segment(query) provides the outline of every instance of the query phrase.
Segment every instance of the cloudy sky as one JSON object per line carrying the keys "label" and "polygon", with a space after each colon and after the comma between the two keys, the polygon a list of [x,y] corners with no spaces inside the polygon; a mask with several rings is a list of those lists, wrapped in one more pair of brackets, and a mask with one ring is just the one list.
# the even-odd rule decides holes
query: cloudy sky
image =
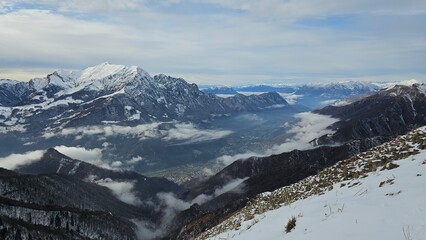
{"label": "cloudy sky", "polygon": [[128,65],[138,65],[153,75],[161,73],[184,78],[191,82],[230,85],[260,83],[324,81],[347,80],[351,79],[391,81],[410,79],[425,81],[426,71],[424,64],[426,57],[426,1],[422,0],[202,0],[64,0],[13,1],[0,0],[0,78],[27,80],[32,77],[40,76],[57,69],[79,69],[105,62]]}

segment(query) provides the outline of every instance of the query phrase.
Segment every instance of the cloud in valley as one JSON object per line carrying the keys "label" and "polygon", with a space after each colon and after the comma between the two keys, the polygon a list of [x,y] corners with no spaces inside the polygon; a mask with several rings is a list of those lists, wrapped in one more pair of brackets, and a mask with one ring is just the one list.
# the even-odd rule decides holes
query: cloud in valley
{"label": "cloud in valley", "polygon": [[[101,137],[120,136],[134,137],[139,138],[142,140],[153,138],[160,138],[166,141],[183,141],[186,143],[199,142],[219,139],[234,133],[229,130],[223,130],[217,129],[213,130],[200,128],[196,125],[192,123],[151,123],[149,124],[143,124],[135,126],[105,125],[88,126],[73,128],[65,128],[56,133],[51,132],[47,132],[42,135],[46,138],[51,138],[56,135],[63,136],[75,136],[80,139],[85,136],[97,136]],[[167,125],[167,128],[162,126]]]}
{"label": "cloud in valley", "polygon": [[83,147],[70,147],[62,145],[54,147],[56,150],[72,158],[88,162],[95,162],[101,159],[102,159],[102,150],[98,148],[91,149],[87,149]]}
{"label": "cloud in valley", "polygon": [[178,212],[185,210],[189,208],[194,204],[202,204],[213,199],[218,196],[227,192],[239,192],[244,191],[244,185],[243,183],[247,178],[242,179],[239,178],[231,180],[226,184],[217,188],[212,195],[202,194],[190,201],[184,201],[178,198],[172,193],[167,193],[163,192],[157,194],[157,196],[164,208],[161,222],[160,227],[152,228],[146,222],[142,221],[134,221],[138,227],[138,234],[141,239],[152,239],[157,237],[161,237],[165,233],[165,229],[171,222],[174,218]]}
{"label": "cloud in valley", "polygon": [[162,134],[164,135],[163,139],[168,140],[190,140],[186,143],[193,142],[199,142],[218,139],[230,135],[233,131],[225,130],[215,130],[201,129],[197,128],[194,124],[190,123],[183,123],[179,124],[176,124],[175,127],[167,131],[163,131]]}
{"label": "cloud in valley", "polygon": [[123,163],[119,161],[111,161],[107,159],[104,159],[103,156],[102,149],[99,148],[95,148],[91,149],[79,146],[68,146],[61,145],[59,146],[54,147],[54,148],[61,153],[74,159],[80,160],[97,166],[100,167],[108,169],[119,169],[122,167]]}
{"label": "cloud in valley", "polygon": [[327,127],[340,120],[329,116],[325,115],[318,114],[310,112],[305,112],[303,113],[299,113],[294,116],[299,120],[286,132],[293,135],[290,138],[286,139],[285,143],[278,145],[274,146],[265,153],[268,155],[275,154],[283,152],[287,152],[295,149],[302,150],[313,148],[313,147],[309,142],[321,136],[334,133],[335,132]]}
{"label": "cloud in valley", "polygon": [[118,199],[126,203],[133,205],[137,205],[142,204],[140,200],[133,191],[135,182],[129,181],[115,181],[109,178],[104,179],[96,180],[94,182],[99,185],[109,188]]}
{"label": "cloud in valley", "polygon": [[45,152],[46,151],[40,150],[36,150],[38,151],[32,151],[20,154],[11,154],[5,157],[1,158],[0,159],[0,167],[5,168],[11,170],[13,170],[20,167],[21,166],[27,165],[37,161],[41,159],[41,158]]}
{"label": "cloud in valley", "polygon": [[216,165],[211,169],[204,170],[209,173],[214,172],[240,159],[246,159],[253,156],[260,157],[287,152],[294,150],[304,150],[314,148],[309,142],[315,139],[326,134],[334,134],[333,130],[327,128],[327,127],[340,120],[326,115],[323,115],[310,112],[305,112],[301,113],[295,114],[296,119],[293,125],[287,123],[283,125],[290,128],[286,132],[289,136],[284,143],[275,145],[265,151],[257,152],[250,151],[233,155],[224,155],[215,159]]}

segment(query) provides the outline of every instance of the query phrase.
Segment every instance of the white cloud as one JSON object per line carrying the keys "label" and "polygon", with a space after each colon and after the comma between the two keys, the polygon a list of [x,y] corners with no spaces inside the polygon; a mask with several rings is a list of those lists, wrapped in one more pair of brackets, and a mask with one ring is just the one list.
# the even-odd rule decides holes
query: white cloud
{"label": "white cloud", "polygon": [[231,180],[226,184],[215,189],[212,195],[201,194],[196,197],[190,201],[186,202],[180,199],[178,199],[171,193],[162,193],[156,194],[159,198],[165,205],[174,209],[174,210],[181,211],[189,208],[192,204],[197,204],[201,205],[225,193],[230,192],[239,192],[243,191],[244,186],[243,182],[248,178],[241,179],[237,178]]}
{"label": "white cloud", "polygon": [[282,97],[291,105],[296,104],[299,98],[303,97],[303,95],[299,95],[291,93],[279,93],[281,96]]}
{"label": "white cloud", "polygon": [[198,0],[198,2],[208,2],[230,8],[246,11],[257,16],[267,18],[290,22],[306,18],[322,18],[331,15],[353,14],[406,15],[421,14],[426,12],[426,5],[424,1],[418,0],[410,1],[410,3],[397,0],[384,0],[374,1],[364,0],[350,1],[328,0],[318,0],[314,2],[309,0],[289,0],[285,1],[279,0],[248,1],[244,0],[229,1],[223,0]]}
{"label": "white cloud", "polygon": [[323,115],[310,112],[304,112],[302,113],[295,114],[296,121],[293,125],[289,125],[286,121],[285,126],[291,126],[286,132],[289,136],[284,143],[275,145],[265,151],[257,152],[250,151],[243,153],[232,155],[224,155],[215,159],[216,163],[213,167],[213,169],[206,169],[206,171],[213,172],[218,169],[221,169],[239,159],[246,159],[252,157],[263,157],[290,151],[295,150],[307,150],[315,147],[310,142],[316,138],[320,137],[326,134],[334,134],[333,130],[327,128],[327,127],[340,120],[326,115]]}
{"label": "white cloud", "polygon": [[[260,153],[250,152],[249,150],[249,152],[232,155],[223,155],[217,158],[216,160],[218,164],[222,166],[226,166],[232,163],[237,160],[241,159],[245,159],[250,157],[253,156],[259,156],[259,154]],[[261,155],[263,156],[263,154],[260,154]]]}
{"label": "white cloud", "polygon": [[[2,1],[0,13],[0,61],[2,77],[16,76],[23,78],[30,69],[44,69],[46,73],[57,67],[68,68],[82,68],[106,61],[130,65],[138,65],[153,73],[172,73],[199,83],[210,81],[235,84],[243,82],[276,81],[303,79],[307,81],[322,79],[372,78],[387,75],[391,78],[400,77],[425,77],[422,61],[426,49],[423,19],[426,11],[425,1],[418,0],[408,1],[388,0],[370,1],[306,0],[224,1],[220,0],[194,1],[165,0],[153,7],[151,1],[111,1],[97,0],[88,2],[81,0],[58,1],[47,0],[43,1]],[[12,7],[17,3],[35,3],[36,7],[22,7]],[[178,4],[185,4],[187,11],[194,11],[186,14]],[[36,70],[36,75],[40,75],[40,70]]]}
{"label": "white cloud", "polygon": [[102,150],[98,148],[91,149],[87,149],[83,147],[70,147],[62,145],[59,146],[53,147],[58,151],[72,158],[92,163],[96,162],[102,159]]}
{"label": "white cloud", "polygon": [[233,131],[225,130],[218,130],[198,129],[194,124],[190,123],[181,123],[174,126],[175,127],[163,132],[164,136],[163,139],[170,141],[171,140],[190,140],[185,143],[193,142],[199,142],[218,139],[230,135]]}
{"label": "white cloud", "polygon": [[0,167],[5,168],[11,170],[13,170],[22,166],[30,164],[37,161],[41,159],[41,158],[45,152],[46,151],[39,150],[35,151],[32,151],[21,154],[11,154],[5,157],[1,158],[0,159]]}
{"label": "white cloud", "polygon": [[95,180],[95,183],[106,187],[110,189],[113,193],[119,200],[129,204],[136,205],[137,205],[141,204],[141,200],[137,197],[133,191],[135,182],[129,181],[120,181],[122,182],[114,181],[110,178],[106,178],[106,179]]}
{"label": "white cloud", "polygon": [[[93,0],[89,1],[81,0],[68,0],[64,1],[54,1],[57,6],[59,11],[70,12],[76,12],[91,13],[93,12],[99,14],[104,14],[112,12],[127,10],[132,10],[136,9],[143,8],[143,1],[133,0],[120,1],[114,0]],[[52,2],[51,0],[47,2]]]}
{"label": "white cloud", "polygon": [[160,127],[162,123],[156,122],[158,123],[143,124],[135,126],[105,125],[100,125],[61,129],[58,133],[46,132],[42,135],[46,138],[50,138],[56,135],[67,136],[74,135],[80,138],[84,136],[100,135],[105,137],[114,136],[127,136],[140,138],[142,140],[150,138],[161,138],[166,141],[170,141],[174,140],[181,141],[186,141],[185,143],[199,142],[218,139],[230,135],[233,131],[225,130],[216,130],[202,129],[191,123],[164,123],[166,124],[170,124],[170,128],[166,129],[161,129]]}
{"label": "white cloud", "polygon": [[102,149],[98,148],[89,149],[84,147],[76,146],[67,146],[61,145],[59,146],[55,146],[54,148],[61,153],[74,159],[80,160],[100,167],[108,169],[120,168],[121,165],[120,165],[119,161],[111,162],[105,159],[103,159]]}
{"label": "white cloud", "polygon": [[127,160],[127,164],[135,164],[139,162],[145,160],[140,156],[134,156],[136,157],[131,157],[133,158],[128,161]]}
{"label": "white cloud", "polygon": [[266,151],[267,156],[268,155],[295,150],[295,149],[302,150],[313,148],[313,146],[309,142],[317,138],[326,134],[331,134],[335,132],[331,129],[327,129],[327,127],[336,122],[340,120],[329,116],[325,115],[318,114],[310,112],[303,112],[295,115],[298,120],[298,122],[290,128],[287,132],[289,134],[293,134],[291,138],[287,139],[285,143],[277,145]]}
{"label": "white cloud", "polygon": [[176,215],[176,213],[187,209],[191,207],[194,203],[202,204],[224,193],[232,191],[233,192],[240,192],[244,190],[244,184],[241,184],[248,178],[241,179],[233,179],[223,186],[217,188],[212,195],[201,194],[192,200],[190,201],[184,201],[178,198],[172,193],[168,193],[162,192],[157,194],[158,199],[161,201],[163,215],[160,222],[161,222],[160,227],[156,226],[152,226],[148,223],[143,221],[133,220],[138,227],[138,233],[139,238],[144,239],[155,239],[162,236],[167,232],[167,228]]}
{"label": "white cloud", "polygon": [[118,168],[122,166],[124,164],[120,161],[114,161],[111,163],[111,167],[116,168]]}
{"label": "white cloud", "polygon": [[245,178],[243,179],[237,178],[227,183],[227,184],[220,188],[216,189],[214,193],[214,197],[216,197],[228,192],[239,192],[243,191],[244,186],[242,183],[249,178]]}

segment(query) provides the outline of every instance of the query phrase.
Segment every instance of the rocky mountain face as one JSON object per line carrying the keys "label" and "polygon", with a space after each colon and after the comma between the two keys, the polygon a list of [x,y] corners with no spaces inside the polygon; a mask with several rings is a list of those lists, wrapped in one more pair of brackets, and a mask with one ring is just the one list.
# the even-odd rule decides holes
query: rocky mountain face
{"label": "rocky mountain face", "polygon": [[271,93],[258,96],[238,96],[233,99],[225,99],[199,91],[197,85],[188,83],[180,78],[175,78],[164,75],[151,76],[141,68],[134,66],[130,67],[105,63],[76,72],[57,71],[44,78],[33,79],[27,83],[9,80],[0,80],[0,127],[16,130],[18,126],[35,131],[50,128],[83,126],[111,122],[126,124],[144,123],[156,121],[187,120],[200,120],[209,118],[213,115],[226,114],[242,111],[252,111],[277,105],[287,105],[287,102],[276,93]]}
{"label": "rocky mountain face", "polygon": [[329,127],[337,132],[332,135],[325,135],[311,142],[316,145],[331,144],[348,141],[354,139],[361,139],[370,138],[378,136],[387,137],[392,137],[397,135],[404,134],[416,126],[421,126],[426,124],[426,99],[424,89],[424,85],[413,85],[412,87],[404,86],[397,86],[377,93],[345,106],[328,106],[314,112],[327,115],[342,119]]}
{"label": "rocky mountain face", "polygon": [[[342,120],[329,127],[334,129],[336,133],[327,135],[312,141],[312,144],[319,147],[309,150],[301,151],[297,150],[272,156],[259,158],[255,157],[238,160],[225,168],[221,172],[198,184],[189,186],[181,197],[188,200],[193,199],[202,194],[211,195],[220,187],[234,179],[245,179],[241,184],[229,192],[225,193],[210,201],[200,205],[195,205],[178,216],[178,224],[170,228],[175,230],[170,238],[190,239],[221,221],[232,213],[245,205],[251,197],[262,192],[271,191],[289,185],[314,174],[318,171],[357,154],[388,141],[393,137],[407,132],[416,126],[425,125],[425,86],[416,85],[411,87],[398,86],[385,90],[361,100],[345,106],[337,107],[327,107],[316,112],[331,115]],[[320,146],[325,144],[332,144],[335,146]]]}

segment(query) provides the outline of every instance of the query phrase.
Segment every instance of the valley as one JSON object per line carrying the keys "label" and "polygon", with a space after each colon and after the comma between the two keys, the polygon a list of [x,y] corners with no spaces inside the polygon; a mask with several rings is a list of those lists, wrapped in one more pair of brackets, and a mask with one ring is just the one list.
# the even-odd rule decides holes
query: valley
{"label": "valley", "polygon": [[[85,238],[118,239],[121,233],[129,239],[205,239],[216,235],[232,233],[232,237],[242,234],[233,219],[252,205],[260,197],[309,179],[330,168],[339,169],[342,163],[368,152],[381,151],[383,144],[420,126],[426,125],[426,89],[423,84],[397,85],[379,89],[370,85],[350,83],[298,88],[307,98],[317,103],[332,97],[343,97],[345,103],[333,104],[317,109],[311,109],[316,106],[285,94],[259,92],[253,95],[236,94],[224,97],[200,91],[197,85],[187,83],[184,79],[161,75],[151,76],[141,68],[104,63],[72,74],[61,71],[50,74],[46,78],[34,79],[23,86],[24,91],[15,92],[22,83],[9,80],[0,82],[0,89],[8,99],[11,94],[17,94],[16,101],[1,102],[0,166],[2,170],[0,175],[3,210],[1,217],[5,223],[2,234],[7,238],[15,235],[48,236],[54,239],[68,238],[73,239]],[[107,214],[116,227],[112,228],[99,219]],[[66,192],[69,188],[80,195],[81,201]],[[422,132],[418,132],[417,145],[422,146]],[[34,191],[43,192],[48,198],[39,197]],[[247,219],[242,219],[238,224],[245,227]],[[25,214],[14,214],[14,210]]]}
{"label": "valley", "polygon": [[41,0],[0,0],[0,240],[348,240],[426,240],[426,81],[426,1],[294,0],[231,1],[215,0]]}

